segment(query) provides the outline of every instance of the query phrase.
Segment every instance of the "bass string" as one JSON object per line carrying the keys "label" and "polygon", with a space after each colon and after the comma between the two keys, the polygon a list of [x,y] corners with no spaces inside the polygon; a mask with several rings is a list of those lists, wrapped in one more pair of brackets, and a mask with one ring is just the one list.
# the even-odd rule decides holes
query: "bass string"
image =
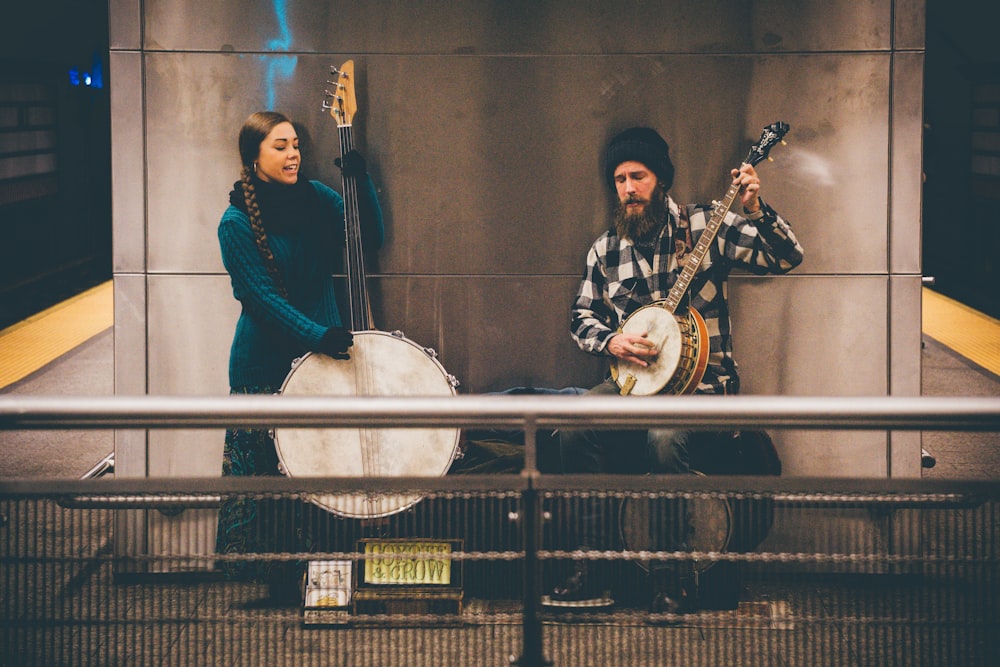
{"label": "bass string", "polygon": [[[363,338],[359,337],[355,342],[352,354],[354,359],[355,377],[355,395],[365,397],[374,395],[376,385],[373,368],[373,364],[368,354]],[[378,430],[368,427],[362,427],[358,430],[364,477],[371,477],[380,474]]]}
{"label": "bass string", "polygon": [[[378,385],[373,361],[374,351],[368,343],[372,342],[370,334],[356,339],[353,353],[355,372],[355,388],[357,396],[376,396]],[[382,430],[370,427],[361,427],[358,431],[364,477],[379,477],[383,472],[381,465],[381,444]],[[366,512],[369,515],[377,515],[381,494],[369,492],[362,501],[368,505]]]}
{"label": "bass string", "polygon": [[[363,246],[361,237],[357,182],[355,177],[344,176],[343,181],[345,212],[347,265],[352,328],[356,331],[370,329],[368,302],[364,269]],[[358,432],[363,476],[370,477],[380,472],[378,433],[373,429],[364,426]],[[352,352],[355,371],[355,396],[371,396],[375,385],[372,364],[359,341]],[[344,125],[339,128],[342,162],[354,146],[351,125]]]}
{"label": "bass string", "polygon": [[[364,266],[363,245],[361,237],[357,182],[355,178],[344,176],[343,181],[345,212],[345,241],[347,257],[348,293],[351,309],[351,327],[356,330],[370,329],[368,321],[368,299]],[[339,128],[343,159],[349,151],[355,149],[350,125],[344,125]]]}

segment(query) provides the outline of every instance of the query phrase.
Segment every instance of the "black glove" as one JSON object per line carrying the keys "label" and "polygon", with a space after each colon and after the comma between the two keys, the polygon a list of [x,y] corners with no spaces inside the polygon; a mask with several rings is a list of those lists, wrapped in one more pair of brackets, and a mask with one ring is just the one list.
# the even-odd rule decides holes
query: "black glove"
{"label": "black glove", "polygon": [[336,359],[341,359],[345,360],[350,358],[347,350],[353,345],[353,333],[349,330],[343,327],[330,327],[323,336],[319,344],[318,351],[328,355]]}
{"label": "black glove", "polygon": [[336,166],[342,170],[343,176],[347,177],[358,178],[365,176],[367,172],[366,162],[362,155],[355,149],[350,149],[344,156],[343,160],[337,157],[334,162]]}

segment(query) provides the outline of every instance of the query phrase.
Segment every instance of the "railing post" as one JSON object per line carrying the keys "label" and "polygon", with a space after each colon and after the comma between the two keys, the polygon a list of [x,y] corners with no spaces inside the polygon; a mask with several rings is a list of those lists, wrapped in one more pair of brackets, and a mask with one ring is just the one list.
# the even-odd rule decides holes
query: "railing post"
{"label": "railing post", "polygon": [[541,540],[542,515],[540,499],[534,482],[538,475],[536,447],[536,420],[534,415],[527,414],[524,421],[525,464],[521,474],[528,481],[521,498],[520,519],[523,533],[524,555],[522,638],[522,655],[516,659],[512,656],[512,663],[521,667],[542,667],[553,664],[544,659],[540,616],[541,576],[541,565],[537,557],[537,553]]}

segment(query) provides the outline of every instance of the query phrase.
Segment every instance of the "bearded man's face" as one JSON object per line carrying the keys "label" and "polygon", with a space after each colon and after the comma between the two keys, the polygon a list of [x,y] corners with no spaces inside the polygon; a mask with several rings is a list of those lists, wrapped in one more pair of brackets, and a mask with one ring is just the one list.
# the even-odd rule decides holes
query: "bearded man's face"
{"label": "bearded man's face", "polygon": [[665,194],[654,173],[643,164],[635,161],[627,161],[616,167],[614,178],[619,201],[616,207],[614,218],[616,233],[622,238],[637,242],[648,240],[657,232],[666,215]]}

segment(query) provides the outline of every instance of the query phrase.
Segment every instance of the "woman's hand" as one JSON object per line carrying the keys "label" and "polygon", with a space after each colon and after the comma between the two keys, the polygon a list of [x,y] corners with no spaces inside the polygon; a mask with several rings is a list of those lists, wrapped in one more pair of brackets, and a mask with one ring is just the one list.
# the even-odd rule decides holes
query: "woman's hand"
{"label": "woman's hand", "polygon": [[330,327],[323,336],[320,342],[318,351],[336,359],[349,359],[348,349],[353,345],[353,333],[349,330],[343,327]]}
{"label": "woman's hand", "polygon": [[367,174],[367,168],[366,161],[362,155],[355,149],[351,149],[344,155],[343,160],[337,157],[334,162],[337,167],[341,169],[344,177],[361,178]]}

